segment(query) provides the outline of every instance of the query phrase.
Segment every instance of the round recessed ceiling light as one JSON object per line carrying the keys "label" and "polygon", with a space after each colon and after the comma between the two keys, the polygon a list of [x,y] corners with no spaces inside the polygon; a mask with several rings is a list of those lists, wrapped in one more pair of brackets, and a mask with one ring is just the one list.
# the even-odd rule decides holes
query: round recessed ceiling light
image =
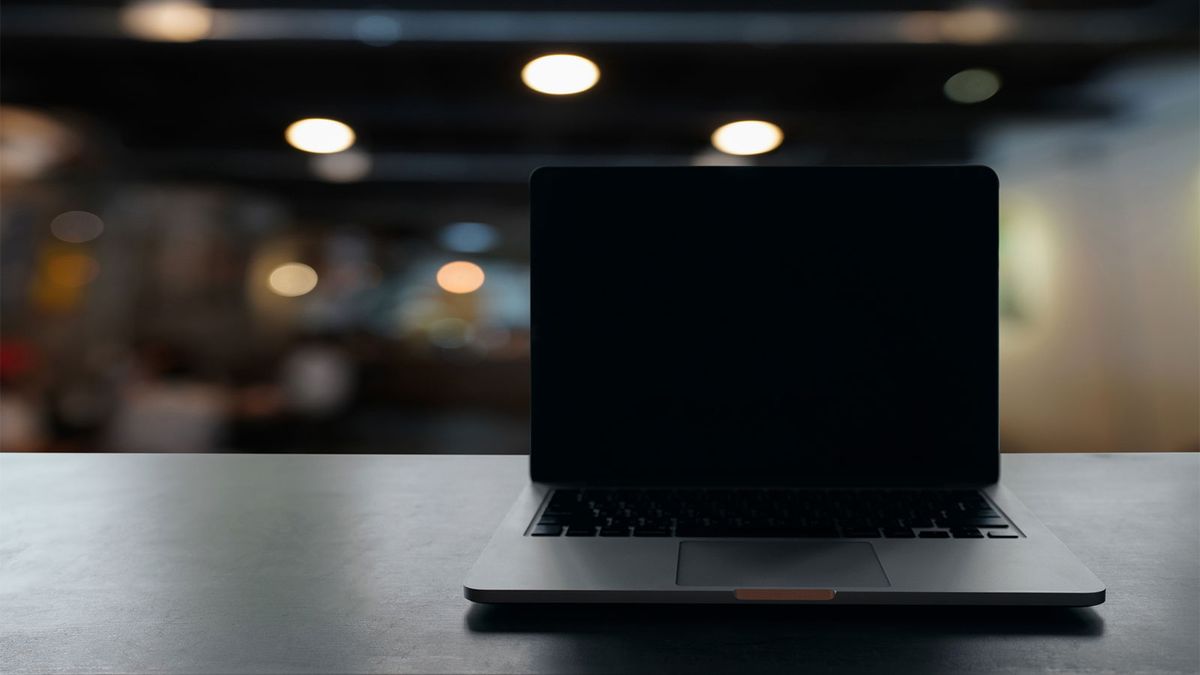
{"label": "round recessed ceiling light", "polygon": [[600,71],[595,63],[581,56],[569,54],[553,54],[537,58],[526,64],[521,73],[522,80],[530,88],[541,93],[553,95],[566,95],[579,93],[594,87],[600,76]]}
{"label": "round recessed ceiling light", "polygon": [[719,151],[733,155],[753,155],[765,153],[778,148],[782,141],[784,135],[779,127],[769,122],[758,120],[745,120],[730,123],[722,126],[713,132],[711,139],[713,146]]}
{"label": "round recessed ceiling light", "polygon": [[467,261],[455,261],[443,265],[436,274],[436,279],[439,286],[450,293],[461,294],[471,293],[477,290],[484,284],[485,278],[484,272],[480,266]]}
{"label": "round recessed ceiling light", "polygon": [[200,40],[208,36],[212,30],[213,18],[213,10],[203,3],[196,0],[137,0],[128,4],[121,10],[120,21],[126,32],[135,37],[147,40],[174,42],[190,42]]}
{"label": "round recessed ceiling light", "polygon": [[985,69],[967,69],[953,75],[944,84],[944,94],[951,100],[958,103],[967,104],[979,103],[991,98],[999,91],[1001,84],[1000,79],[996,73]]}
{"label": "round recessed ceiling light", "polygon": [[345,150],[354,144],[356,137],[354,131],[346,124],[337,120],[320,118],[306,118],[293,123],[285,130],[285,138],[290,145],[302,151],[320,154],[336,153]]}
{"label": "round recessed ceiling light", "polygon": [[268,278],[268,285],[271,291],[278,295],[286,297],[295,297],[304,295],[312,291],[318,283],[318,275],[312,267],[299,262],[290,262],[278,266],[272,270]]}

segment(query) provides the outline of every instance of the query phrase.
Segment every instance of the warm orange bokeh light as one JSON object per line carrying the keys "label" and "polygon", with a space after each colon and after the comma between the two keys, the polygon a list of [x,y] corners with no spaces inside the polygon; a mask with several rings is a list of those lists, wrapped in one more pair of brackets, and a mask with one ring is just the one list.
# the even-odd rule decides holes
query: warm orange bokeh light
{"label": "warm orange bokeh light", "polygon": [[485,274],[481,267],[473,263],[465,261],[455,261],[443,265],[438,271],[436,277],[438,285],[448,292],[460,294],[470,293],[479,289],[485,281]]}
{"label": "warm orange bokeh light", "polygon": [[57,285],[70,288],[75,288],[87,285],[96,279],[100,272],[99,265],[93,257],[83,253],[64,253],[52,256],[46,263],[46,274],[50,281]]}

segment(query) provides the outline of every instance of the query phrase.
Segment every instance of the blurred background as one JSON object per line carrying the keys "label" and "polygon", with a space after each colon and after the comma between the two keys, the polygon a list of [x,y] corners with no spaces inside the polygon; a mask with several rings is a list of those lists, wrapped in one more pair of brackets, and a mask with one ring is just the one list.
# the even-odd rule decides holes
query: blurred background
{"label": "blurred background", "polygon": [[930,0],[801,3],[681,1],[372,2],[147,0],[132,2],[5,1],[0,26],[0,450],[516,453],[528,451],[529,290],[527,176],[537,165],[801,165],[985,163],[1001,175],[1002,450],[1020,452],[1200,450],[1200,81],[1195,0],[1017,0],[986,5]]}

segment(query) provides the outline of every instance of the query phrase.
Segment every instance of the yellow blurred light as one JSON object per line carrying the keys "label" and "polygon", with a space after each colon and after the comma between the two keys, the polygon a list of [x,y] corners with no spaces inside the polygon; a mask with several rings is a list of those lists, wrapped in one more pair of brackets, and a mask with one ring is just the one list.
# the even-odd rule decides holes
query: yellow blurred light
{"label": "yellow blurred light", "polygon": [[278,266],[271,272],[268,278],[268,285],[271,291],[281,296],[288,297],[295,297],[304,295],[312,291],[318,283],[318,275],[312,267],[298,262],[290,262]]}
{"label": "yellow blurred light", "polygon": [[470,293],[477,290],[484,284],[485,274],[481,267],[473,263],[465,261],[455,261],[443,265],[438,271],[436,277],[438,285],[444,290],[452,293],[461,294]]}
{"label": "yellow blurred light", "polygon": [[600,76],[600,72],[595,63],[581,56],[569,54],[552,54],[537,58],[526,64],[521,73],[522,80],[530,88],[541,93],[553,95],[566,95],[579,93],[594,87]]}
{"label": "yellow blurred light", "polygon": [[100,269],[98,262],[90,256],[82,253],[64,253],[55,255],[46,262],[46,276],[55,285],[64,287],[73,288],[84,286],[90,283],[99,275]]}
{"label": "yellow blurred light", "polygon": [[104,228],[103,222],[97,215],[84,211],[69,211],[56,216],[50,224],[51,233],[60,240],[69,243],[83,243],[95,239],[102,233]]}
{"label": "yellow blurred light", "polygon": [[768,152],[779,147],[783,139],[783,133],[779,127],[769,122],[758,120],[745,120],[730,123],[722,126],[713,132],[711,139],[713,146],[719,151],[733,155],[754,155]]}
{"label": "yellow blurred light", "polygon": [[293,123],[285,130],[285,138],[290,145],[302,151],[319,154],[337,153],[345,150],[354,144],[356,137],[354,131],[346,124],[337,120],[321,118],[306,118]]}
{"label": "yellow blurred light", "polygon": [[208,36],[212,30],[213,20],[213,11],[205,4],[196,0],[137,0],[123,7],[120,18],[123,27],[130,35],[147,40],[177,42],[190,42],[200,40]]}
{"label": "yellow blurred light", "polygon": [[996,73],[985,69],[967,69],[955,74],[948,79],[944,85],[944,94],[951,100],[958,103],[969,104],[978,103],[989,99],[999,91],[1001,84],[1000,79]]}

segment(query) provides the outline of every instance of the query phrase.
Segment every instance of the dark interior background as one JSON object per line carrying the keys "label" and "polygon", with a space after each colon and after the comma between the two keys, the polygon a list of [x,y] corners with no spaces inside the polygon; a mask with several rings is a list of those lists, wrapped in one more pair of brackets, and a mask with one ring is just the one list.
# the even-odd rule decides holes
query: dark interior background
{"label": "dark interior background", "polygon": [[[0,373],[0,448],[8,450],[403,452],[526,452],[529,444],[528,174],[538,165],[798,165],[986,163],[1001,177],[1001,441],[1009,451],[1173,451],[1200,447],[1200,278],[1197,4],[1191,1],[1033,0],[983,4],[929,1],[840,3],[704,2],[592,2],[192,2],[211,25],[191,42],[152,39],[129,28],[132,3],[8,0],[0,11]],[[283,130],[307,116],[336,118],[356,130],[350,174],[330,177],[316,157],[288,146]],[[532,58],[557,51],[585,55],[602,71],[594,89],[561,98],[533,92],[522,83],[519,71]],[[769,119],[785,133],[778,149],[750,157],[721,154],[709,142],[714,128],[738,119]],[[999,77],[999,91],[978,103],[958,103],[946,93],[947,80],[967,69],[985,69]],[[472,294],[447,294],[435,282],[438,267],[456,259],[480,265],[487,281]],[[310,293],[290,298],[271,293],[268,275],[288,261],[308,265],[320,279]]]}

